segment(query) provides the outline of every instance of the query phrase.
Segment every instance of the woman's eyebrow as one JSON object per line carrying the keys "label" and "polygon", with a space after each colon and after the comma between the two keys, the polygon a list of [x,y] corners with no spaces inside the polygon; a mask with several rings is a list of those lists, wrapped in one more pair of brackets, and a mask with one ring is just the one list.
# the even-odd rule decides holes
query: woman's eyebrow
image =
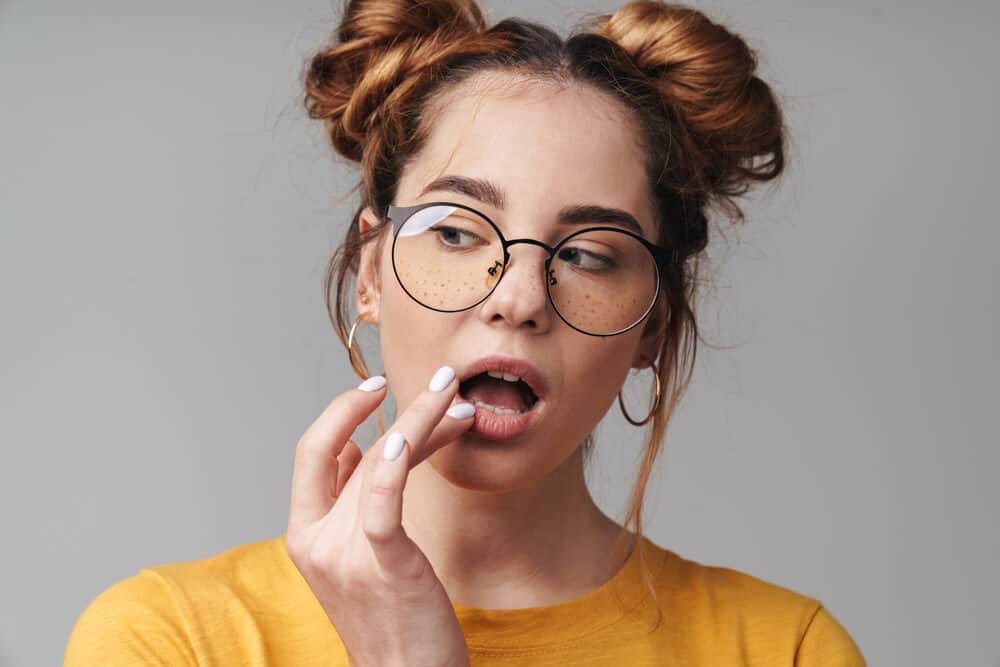
{"label": "woman's eyebrow", "polygon": [[[453,192],[466,195],[501,211],[504,207],[506,198],[503,189],[491,182],[483,179],[454,175],[445,175],[434,180],[421,190],[420,197],[432,191]],[[644,237],[644,231],[634,216],[624,210],[594,205],[574,205],[561,208],[557,220],[562,224],[576,225],[581,224],[610,224],[622,226]]]}
{"label": "woman's eyebrow", "polygon": [[623,226],[640,236],[645,237],[644,232],[636,218],[624,210],[593,205],[577,205],[565,207],[559,211],[558,221],[563,224],[598,224],[605,225],[609,224]]}
{"label": "woman's eyebrow", "polygon": [[487,204],[494,208],[502,210],[505,205],[505,194],[502,189],[489,181],[482,179],[453,175],[447,175],[436,179],[429,184],[421,191],[420,197],[432,191],[447,191],[459,193],[471,197]]}

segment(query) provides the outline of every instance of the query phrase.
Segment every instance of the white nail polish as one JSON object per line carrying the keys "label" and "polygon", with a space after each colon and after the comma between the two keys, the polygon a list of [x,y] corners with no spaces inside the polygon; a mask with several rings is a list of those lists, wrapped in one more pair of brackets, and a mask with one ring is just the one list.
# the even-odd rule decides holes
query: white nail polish
{"label": "white nail polish", "polygon": [[461,402],[452,406],[447,410],[446,414],[454,419],[463,420],[473,416],[475,413],[475,408],[474,404],[467,402]]}
{"label": "white nail polish", "polygon": [[429,389],[433,391],[441,391],[450,384],[455,375],[453,369],[449,366],[442,366],[433,376],[429,384]]}
{"label": "white nail polish", "polygon": [[383,450],[383,458],[386,460],[395,460],[400,454],[403,448],[405,439],[402,433],[394,431],[390,433],[385,442]]}
{"label": "white nail polish", "polygon": [[377,375],[368,378],[358,385],[358,389],[371,392],[382,388],[386,383],[386,378],[381,375]]}

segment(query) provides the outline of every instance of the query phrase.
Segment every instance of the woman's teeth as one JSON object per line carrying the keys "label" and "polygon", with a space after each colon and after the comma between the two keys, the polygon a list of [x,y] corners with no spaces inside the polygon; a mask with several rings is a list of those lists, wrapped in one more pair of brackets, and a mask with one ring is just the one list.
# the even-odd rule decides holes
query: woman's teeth
{"label": "woman's teeth", "polygon": [[511,415],[520,414],[525,411],[500,407],[489,404],[476,399],[471,399],[471,402],[475,404],[477,408],[481,408],[499,415]]}
{"label": "woman's teeth", "polygon": [[[532,404],[527,406],[522,410],[503,407],[490,404],[474,398],[470,398],[463,395],[462,398],[469,402],[473,403],[477,408],[483,409],[498,415],[514,415],[523,414],[532,410],[539,399],[528,401]],[[517,383],[523,380],[517,375],[495,371],[487,371],[486,374],[493,378],[502,380],[512,383]]]}
{"label": "woman's teeth", "polygon": [[497,371],[487,371],[487,375],[494,378],[498,379],[502,379],[509,382],[517,382],[522,379],[518,376],[513,374],[505,373]]}

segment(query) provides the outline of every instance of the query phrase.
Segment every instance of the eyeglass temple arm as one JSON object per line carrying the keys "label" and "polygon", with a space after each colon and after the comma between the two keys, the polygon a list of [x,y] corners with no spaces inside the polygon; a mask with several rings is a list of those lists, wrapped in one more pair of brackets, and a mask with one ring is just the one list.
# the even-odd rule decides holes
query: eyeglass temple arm
{"label": "eyeglass temple arm", "polygon": [[427,206],[425,203],[407,207],[402,207],[391,204],[387,206],[384,217],[393,223],[396,224],[403,221],[410,215],[418,210]]}
{"label": "eyeglass temple arm", "polygon": [[671,246],[662,246],[644,241],[653,254],[657,262],[661,266],[667,266],[680,262],[679,252]]}

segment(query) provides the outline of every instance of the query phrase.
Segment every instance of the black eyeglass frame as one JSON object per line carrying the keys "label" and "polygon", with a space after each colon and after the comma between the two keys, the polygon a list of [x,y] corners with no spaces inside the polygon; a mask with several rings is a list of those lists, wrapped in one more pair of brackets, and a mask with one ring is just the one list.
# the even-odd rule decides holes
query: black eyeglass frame
{"label": "black eyeglass frame", "polygon": [[[454,202],[437,201],[408,206],[388,205],[384,218],[393,225],[393,243],[391,254],[393,270],[399,285],[409,297],[422,306],[434,311],[446,313],[459,312],[471,309],[486,300],[495,290],[504,276],[510,257],[509,248],[516,244],[523,243],[542,247],[548,254],[544,263],[546,281],[546,294],[553,309],[562,321],[573,329],[586,335],[601,337],[615,336],[628,331],[642,322],[653,309],[659,297],[661,280],[661,267],[674,263],[677,259],[675,250],[657,245],[630,231],[614,226],[590,226],[571,233],[552,246],[531,238],[523,238],[507,240],[497,225],[485,214],[469,206]],[[434,206],[444,206],[460,208],[475,214],[487,221],[495,231],[502,244],[504,258],[501,273],[493,287],[479,300],[467,307],[451,310],[440,309],[429,306],[418,299],[407,289],[398,273],[395,258],[395,245],[396,239],[405,222],[418,211]],[[551,262],[560,248],[568,241],[576,236],[589,232],[606,230],[627,234],[641,243],[653,256],[656,273],[656,291],[646,311],[632,325],[615,332],[603,334],[589,332],[574,326],[561,314],[552,297],[549,287],[551,283]],[[488,269],[492,276],[496,267]]]}

